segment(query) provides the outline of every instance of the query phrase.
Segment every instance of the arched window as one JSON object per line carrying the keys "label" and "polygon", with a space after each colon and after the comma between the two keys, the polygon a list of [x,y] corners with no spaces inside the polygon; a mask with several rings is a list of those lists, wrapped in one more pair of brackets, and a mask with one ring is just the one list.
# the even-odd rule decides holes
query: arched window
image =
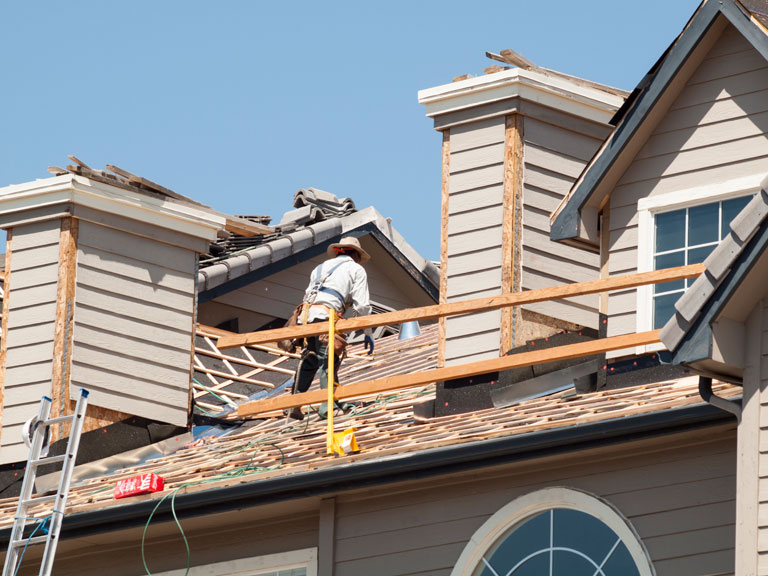
{"label": "arched window", "polygon": [[599,498],[581,491],[560,487],[545,489],[520,497],[497,512],[474,534],[462,553],[451,576],[651,576],[655,574],[646,551],[630,524],[610,504]]}

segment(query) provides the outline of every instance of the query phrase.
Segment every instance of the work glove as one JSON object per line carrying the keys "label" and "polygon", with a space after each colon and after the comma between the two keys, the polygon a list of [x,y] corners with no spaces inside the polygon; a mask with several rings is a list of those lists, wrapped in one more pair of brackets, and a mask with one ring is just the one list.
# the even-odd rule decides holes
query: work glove
{"label": "work glove", "polygon": [[372,336],[366,334],[364,337],[364,350],[368,350],[368,355],[372,354],[374,350],[374,341],[372,337]]}

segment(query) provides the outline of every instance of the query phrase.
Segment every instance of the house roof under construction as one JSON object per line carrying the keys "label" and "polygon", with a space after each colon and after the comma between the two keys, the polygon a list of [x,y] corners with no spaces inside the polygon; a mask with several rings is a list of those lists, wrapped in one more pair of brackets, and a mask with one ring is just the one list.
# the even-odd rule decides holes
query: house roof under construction
{"label": "house roof under construction", "polygon": [[[118,480],[151,471],[164,477],[166,489],[174,493],[176,510],[192,507],[202,514],[206,503],[233,505],[245,495],[252,504],[262,497],[290,497],[299,489],[303,493],[328,491],[335,485],[351,486],[358,481],[382,482],[413,473],[434,473],[460,463],[462,467],[484,466],[502,456],[507,460],[530,456],[551,446],[580,446],[582,442],[606,441],[641,431],[662,430],[720,420],[728,416],[701,401],[695,376],[637,386],[579,394],[573,388],[508,406],[425,420],[414,416],[414,405],[434,398],[435,386],[363,398],[352,412],[336,419],[336,430],[355,427],[360,451],[340,458],[328,457],[325,450],[326,423],[313,414],[301,421],[286,420],[282,413],[269,414],[228,432],[192,437],[177,437],[166,441],[165,454],[145,461],[139,454],[130,465],[130,454],[121,460],[124,464],[94,463],[97,475],[74,482],[69,495],[66,531],[132,517],[145,517],[162,495],[155,494],[114,501],[113,488]],[[402,341],[393,336],[381,340],[373,357],[366,356],[360,346],[353,346],[339,380],[349,383],[390,375],[423,371],[435,367],[437,354],[437,328],[425,327],[420,336]],[[12,524],[16,499],[0,500],[0,527]],[[740,395],[740,387],[717,382],[714,390],[723,397]]]}

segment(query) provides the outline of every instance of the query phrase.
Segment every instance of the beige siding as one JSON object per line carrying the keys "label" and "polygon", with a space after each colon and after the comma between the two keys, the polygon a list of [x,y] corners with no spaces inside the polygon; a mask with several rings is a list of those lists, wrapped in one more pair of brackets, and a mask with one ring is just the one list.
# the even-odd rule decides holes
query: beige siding
{"label": "beige siding", "polygon": [[[619,181],[611,195],[609,266],[611,275],[632,273],[638,269],[638,230],[637,203],[641,199],[723,182],[751,175],[764,176],[768,170],[768,64],[735,29],[729,26],[688,82]],[[633,311],[637,304],[624,295],[609,296],[609,336],[635,331],[637,320]]]}
{"label": "beige siding", "polygon": [[78,267],[76,281],[76,307],[72,363],[72,395],[81,387],[91,390],[91,401],[94,405],[179,425],[186,425],[188,407],[191,331],[193,321],[195,256],[193,251],[81,220],[78,239]]}
{"label": "beige siding", "polygon": [[[505,117],[498,117],[452,128],[450,135],[450,180],[448,238],[447,296],[448,302],[501,293],[502,269],[502,224],[503,214]],[[448,318],[446,322],[446,365],[498,357],[501,317],[498,310],[459,318]]]}
{"label": "beige siding", "polygon": [[12,270],[9,295],[8,344],[3,400],[2,445],[0,452],[0,463],[15,462],[26,459],[27,451],[21,440],[21,427],[26,420],[37,414],[41,397],[51,393],[52,364],[58,272],[60,221],[56,219],[38,223],[14,227],[12,237]]}
{"label": "beige siding", "polygon": [[[580,133],[567,123],[557,126],[543,122],[533,117],[526,117],[524,128],[525,135],[522,252],[522,289],[528,290],[591,280],[599,278],[599,255],[553,242],[549,238],[549,217],[582,171],[587,161],[601,144],[601,140]],[[523,308],[542,314],[597,329],[598,296],[591,296],[578,302],[571,300],[528,305]]]}
{"label": "beige siding", "polygon": [[[319,497],[291,499],[253,507],[245,506],[199,517],[187,514],[182,520],[195,566],[319,546],[321,565],[332,542],[333,576],[448,576],[471,537],[492,515],[518,497],[545,488],[560,486],[587,492],[604,499],[628,520],[649,552],[657,576],[714,576],[734,573],[734,526],[736,487],[735,424],[538,459],[523,459],[489,468],[393,484],[365,487],[323,496],[336,498],[330,514],[321,518]],[[57,576],[100,574],[107,564],[113,576],[127,576],[141,573],[140,530],[125,529],[61,541],[56,561]],[[188,557],[173,522],[157,523],[150,528],[145,553],[153,573],[184,568]]]}
{"label": "beige siding", "polygon": [[495,512],[518,496],[549,486],[564,486],[588,491],[605,499],[619,510],[633,525],[649,552],[658,576],[733,574],[735,496],[734,443],[731,437],[695,446],[676,446],[675,439],[670,439],[668,451],[643,453],[624,446],[624,453],[610,458],[587,459],[556,467],[523,465],[504,475],[485,473],[463,483],[443,486],[435,485],[401,493],[388,493],[355,500],[338,500],[337,507],[336,576],[365,575],[370,576],[431,574],[448,576],[463,549],[475,531]]}

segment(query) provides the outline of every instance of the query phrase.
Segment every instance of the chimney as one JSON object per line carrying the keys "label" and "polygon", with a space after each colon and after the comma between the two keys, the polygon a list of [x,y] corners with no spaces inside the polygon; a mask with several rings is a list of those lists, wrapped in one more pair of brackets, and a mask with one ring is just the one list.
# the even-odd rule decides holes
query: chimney
{"label": "chimney", "polygon": [[[612,129],[608,122],[624,100],[624,92],[534,66],[530,69],[512,68],[420,91],[419,100],[442,137],[441,303],[451,302],[598,279],[602,273],[599,253],[550,241],[550,216]],[[532,340],[561,332],[598,328],[598,296],[585,296],[445,319],[440,343],[439,364],[448,366],[498,357]],[[438,394],[438,406],[454,400],[464,403],[458,391],[447,400]],[[454,383],[453,389],[462,389],[475,383]],[[481,383],[487,388],[495,378],[492,374]]]}
{"label": "chimney", "polygon": [[[549,238],[549,217],[612,128],[607,123],[624,99],[620,91],[533,66],[531,70],[514,68],[420,91],[419,100],[443,137],[441,272],[441,302],[449,302],[596,279],[600,276],[599,253],[554,243]],[[534,304],[515,309],[447,319],[441,360],[448,365],[496,357],[530,339],[549,335],[565,329],[598,328],[598,296],[593,296],[561,302]]]}
{"label": "chimney", "polygon": [[0,226],[7,231],[5,294],[2,321],[2,396],[0,465],[27,459],[20,432],[24,422],[36,413],[42,395],[53,398],[52,416],[71,413],[80,387],[91,391],[86,431],[119,421],[132,415],[179,426],[187,426],[190,400],[190,360],[195,328],[197,252],[205,252],[224,219],[200,205],[125,186],[118,186],[76,175],[69,174],[0,189]]}

